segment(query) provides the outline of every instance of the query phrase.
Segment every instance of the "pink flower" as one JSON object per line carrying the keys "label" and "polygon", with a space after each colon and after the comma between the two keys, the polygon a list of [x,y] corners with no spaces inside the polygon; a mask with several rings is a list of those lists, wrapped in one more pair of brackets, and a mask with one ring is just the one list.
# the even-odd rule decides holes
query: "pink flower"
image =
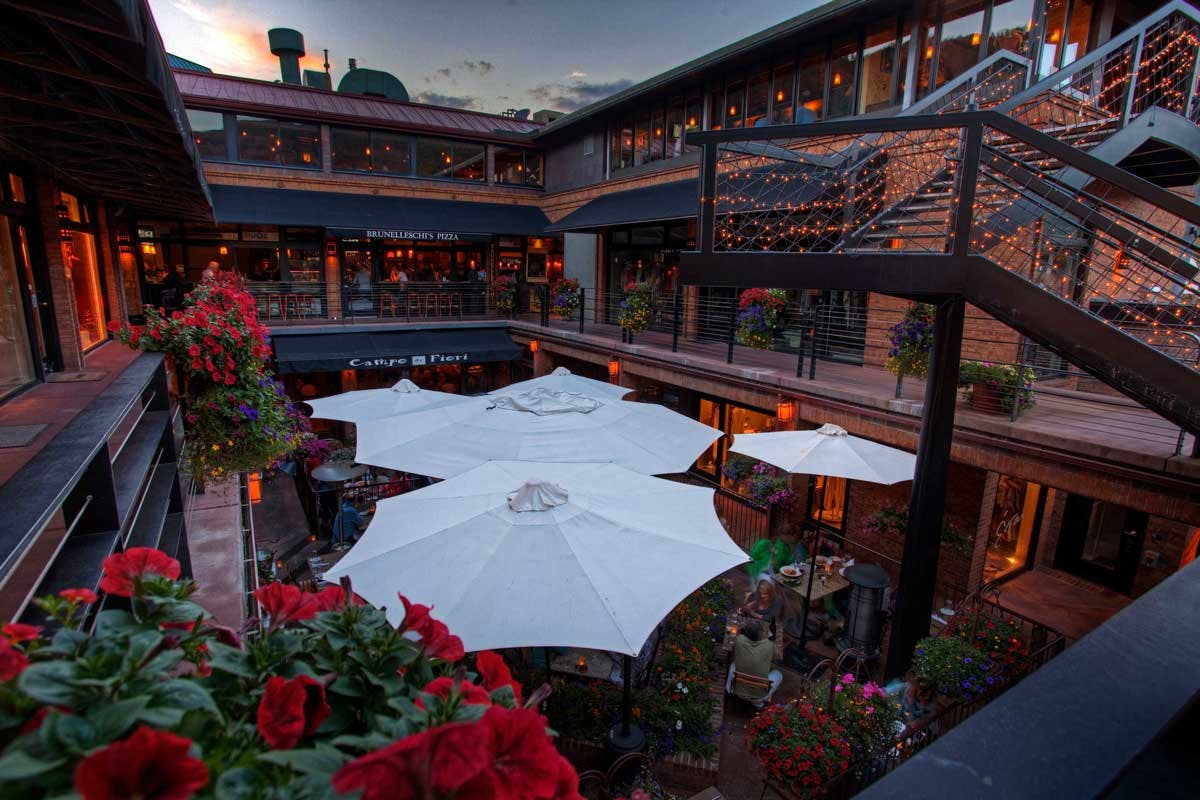
{"label": "pink flower", "polygon": [[844,684],[850,684],[854,683],[855,679],[854,675],[850,673],[847,673],[842,676],[841,681]]}

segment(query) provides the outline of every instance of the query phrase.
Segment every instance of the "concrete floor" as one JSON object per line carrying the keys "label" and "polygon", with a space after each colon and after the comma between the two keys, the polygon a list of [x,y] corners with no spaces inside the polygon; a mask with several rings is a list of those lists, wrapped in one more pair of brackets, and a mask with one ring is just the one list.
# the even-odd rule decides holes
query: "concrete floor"
{"label": "concrete floor", "polygon": [[218,484],[208,485],[204,495],[194,495],[188,499],[186,521],[189,550],[194,577],[199,587],[193,599],[211,613],[220,624],[238,629],[245,620],[245,593],[240,496],[240,483],[236,478]]}

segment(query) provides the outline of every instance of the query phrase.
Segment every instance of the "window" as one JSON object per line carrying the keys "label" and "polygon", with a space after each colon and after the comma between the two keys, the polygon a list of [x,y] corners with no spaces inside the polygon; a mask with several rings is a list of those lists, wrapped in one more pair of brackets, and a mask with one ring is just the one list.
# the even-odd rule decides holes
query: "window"
{"label": "window", "polygon": [[484,145],[471,143],[457,142],[453,145],[453,152],[454,164],[453,177],[458,180],[481,182],[485,180],[486,149]]}
{"label": "window", "polygon": [[823,102],[825,85],[826,67],[826,52],[824,46],[812,47],[800,55],[798,62],[796,76],[797,87],[795,117],[796,123],[809,123],[818,121],[826,116]]}
{"label": "window", "polygon": [[11,237],[9,219],[0,216],[0,398],[32,381],[35,375],[26,321],[22,282],[17,262],[18,254]]}
{"label": "window", "polygon": [[391,174],[408,175],[412,173],[412,137],[387,132],[373,131],[371,135],[371,152],[372,168],[374,172]]}
{"label": "window", "polygon": [[926,7],[925,15],[919,28],[917,79],[917,98],[923,97],[931,91],[930,78],[935,59],[937,38],[937,20],[938,10],[936,4],[931,4]]}
{"label": "window", "polygon": [[453,160],[452,155],[453,144],[448,141],[433,139],[417,139],[416,151],[417,173],[418,177],[439,178],[451,178]]}
{"label": "window", "polygon": [[370,133],[366,131],[335,128],[331,128],[331,165],[334,170],[368,171],[372,170],[372,150],[370,146]]}
{"label": "window", "polygon": [[775,67],[772,80],[771,93],[771,124],[788,124],[793,122],[794,80],[794,65],[789,63]]}
{"label": "window", "polygon": [[320,125],[238,115],[237,119],[238,137],[238,158],[243,161],[273,163],[306,168],[317,169],[321,167]]}
{"label": "window", "polygon": [[1072,0],[1067,31],[1067,38],[1060,61],[1060,67],[1065,67],[1084,55],[1088,50],[1089,35],[1094,7],[1092,0]]}
{"label": "window", "polygon": [[710,130],[719,130],[723,128],[724,112],[724,90],[722,86],[721,88],[712,89],[709,99],[709,105],[708,126]]}
{"label": "window", "polygon": [[650,117],[649,110],[638,112],[635,119],[634,136],[634,147],[633,162],[635,166],[646,162],[650,137],[649,131]]}
{"label": "window", "polygon": [[689,96],[686,106],[686,127],[687,131],[697,131],[701,129],[703,122],[703,97],[699,94]]}
{"label": "window", "polygon": [[749,128],[767,124],[767,115],[770,93],[770,73],[765,69],[749,77],[746,102],[745,127]]}
{"label": "window", "polygon": [[994,4],[991,18],[988,48],[988,54],[1006,50],[1028,57],[1030,53],[1030,35],[1034,4],[1033,0],[1008,0]]}
{"label": "window", "polygon": [[979,62],[984,10],[984,4],[978,0],[949,0],[944,12],[936,64],[937,87],[964,73]]}
{"label": "window", "polygon": [[539,152],[535,152],[527,151],[525,155],[526,175],[526,185],[541,187],[543,186],[543,154]]}
{"label": "window", "polygon": [[834,42],[831,59],[829,83],[829,105],[827,119],[850,115],[854,112],[855,89],[859,56],[857,33],[851,33]]}
{"label": "window", "polygon": [[811,488],[809,512],[809,520],[818,521],[822,525],[838,531],[843,530],[848,482],[845,478],[825,476],[814,476]]}
{"label": "window", "polygon": [[589,133],[584,137],[583,144],[583,156],[590,156],[594,154],[595,150],[595,140],[594,135]]}
{"label": "window", "polygon": [[202,159],[225,160],[229,158],[226,144],[224,126],[224,114],[220,112],[205,111],[192,109],[185,109],[197,151]]}
{"label": "window", "polygon": [[665,119],[663,107],[659,106],[652,110],[649,128],[650,133],[648,161],[661,160],[664,156]]}
{"label": "window", "polygon": [[904,103],[906,94],[909,53],[911,38],[910,21],[902,15],[900,28],[903,32],[898,49],[898,63],[896,69],[896,86],[895,103]]}
{"label": "window", "polygon": [[1048,0],[1046,4],[1044,34],[1044,40],[1039,69],[1039,77],[1046,77],[1057,69],[1060,51],[1063,41],[1069,0]]}
{"label": "window", "polygon": [[858,113],[866,113],[888,107],[897,101],[893,96],[893,87],[895,82],[897,61],[896,54],[896,42],[897,20],[893,18],[882,20],[868,27],[862,59],[863,69],[858,107]]}
{"label": "window", "polygon": [[622,130],[619,124],[615,123],[610,130],[609,157],[609,167],[610,171],[614,171],[622,167]]}
{"label": "window", "polygon": [[634,148],[634,125],[632,117],[626,117],[622,124],[621,135],[621,152],[620,167],[627,167],[632,166],[634,162],[633,158]]}
{"label": "window", "polygon": [[743,126],[745,94],[745,83],[739,80],[727,85],[725,100],[725,128],[739,128]]}
{"label": "window", "polygon": [[511,148],[496,147],[494,153],[494,181],[499,184],[512,184],[519,185],[524,183],[524,156],[523,151]]}
{"label": "window", "polygon": [[673,158],[679,156],[682,152],[682,144],[684,136],[684,101],[680,96],[671,100],[667,110],[666,121],[666,141],[665,158]]}

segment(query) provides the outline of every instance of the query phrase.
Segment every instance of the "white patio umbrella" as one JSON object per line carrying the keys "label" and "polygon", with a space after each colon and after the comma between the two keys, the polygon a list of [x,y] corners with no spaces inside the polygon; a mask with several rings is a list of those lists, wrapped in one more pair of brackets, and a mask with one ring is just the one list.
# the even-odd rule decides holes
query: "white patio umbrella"
{"label": "white patio umbrella", "polygon": [[792,473],[824,475],[889,485],[914,478],[915,454],[851,435],[837,425],[827,424],[816,430],[800,431],[784,431],[735,435],[731,451],[768,463]]}
{"label": "white patio umbrella", "polygon": [[392,417],[417,411],[457,404],[467,401],[470,397],[421,388],[408,379],[403,379],[390,388],[351,391],[328,397],[306,401],[313,410],[312,417],[350,422],[358,424],[371,420]]}
{"label": "white patio umbrella", "polygon": [[582,394],[598,398],[621,399],[634,390],[603,381],[576,375],[564,367],[558,367],[546,375],[516,383],[489,393],[491,395],[513,394],[538,388]]}
{"label": "white patio umbrella", "polygon": [[541,646],[572,646],[636,655],[659,622],[690,593],[711,578],[747,560],[746,555],[729,537],[715,514],[712,489],[640,475],[613,464],[492,461],[438,484],[379,502],[374,517],[363,537],[324,577],[330,582],[349,575],[355,591],[377,606],[386,606],[389,619],[397,625],[405,615],[396,592],[427,605],[461,638],[467,650]]}
{"label": "white patio umbrella", "polygon": [[559,462],[611,462],[643,474],[683,473],[722,432],[658,405],[629,402],[537,388],[526,392],[474,398],[467,402],[411,413],[400,419],[371,420],[358,425],[357,461],[437,478],[450,478],[490,460],[509,460]]}

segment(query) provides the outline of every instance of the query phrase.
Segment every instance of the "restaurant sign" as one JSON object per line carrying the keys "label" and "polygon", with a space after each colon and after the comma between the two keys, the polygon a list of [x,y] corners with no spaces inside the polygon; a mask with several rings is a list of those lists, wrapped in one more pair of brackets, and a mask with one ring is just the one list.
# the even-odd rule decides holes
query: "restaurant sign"
{"label": "restaurant sign", "polygon": [[355,358],[348,359],[348,367],[356,369],[375,369],[411,366],[428,366],[444,364],[460,364],[468,362],[470,358],[470,353],[431,354],[391,357]]}
{"label": "restaurant sign", "polygon": [[448,231],[424,230],[416,230],[399,228],[391,229],[335,229],[328,229],[328,234],[337,238],[422,241],[451,243],[461,241],[491,241],[491,235]]}

